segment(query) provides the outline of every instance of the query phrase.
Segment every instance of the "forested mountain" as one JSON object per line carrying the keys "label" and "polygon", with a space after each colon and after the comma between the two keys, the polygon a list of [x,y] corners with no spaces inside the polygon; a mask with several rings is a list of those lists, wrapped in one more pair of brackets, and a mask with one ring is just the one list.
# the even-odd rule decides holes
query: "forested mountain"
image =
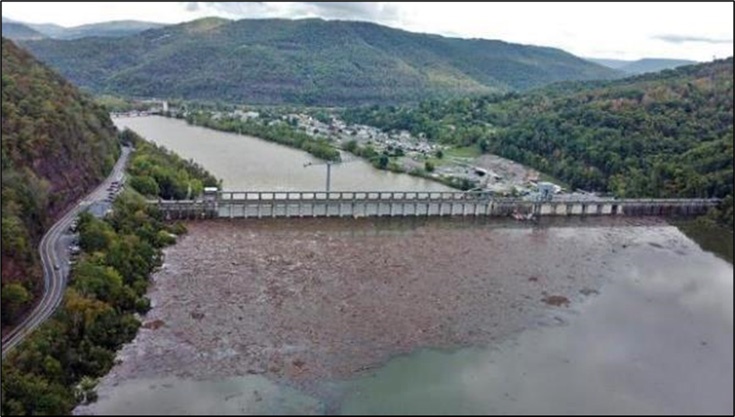
{"label": "forested mountain", "polygon": [[650,72],[657,72],[666,69],[672,69],[680,66],[696,64],[696,61],[676,59],[646,58],[632,61],[609,59],[603,59],[587,58],[588,60],[613,69],[619,70],[627,74],[634,75]]}
{"label": "forested mountain", "polygon": [[437,35],[412,33],[364,22],[326,21],[319,19],[288,20],[276,19],[230,21],[217,18],[207,18],[165,27],[122,38],[86,38],[69,41],[52,40],[30,41],[22,43],[38,58],[56,68],[74,83],[98,93],[113,93],[122,95],[215,100],[268,104],[283,103],[338,105],[413,101],[429,97],[445,97],[527,89],[562,80],[584,80],[616,77],[616,71],[594,64],[558,49],[514,44],[490,40],[445,38]]}
{"label": "forested mountain", "polygon": [[37,257],[37,245],[46,228],[72,203],[96,185],[112,167],[119,152],[114,127],[105,110],[94,103],[91,97],[82,94],[74,87],[10,41],[2,38],[2,323],[7,324],[42,290],[40,266]]}
{"label": "forested mountain", "polygon": [[11,22],[7,22],[3,21],[2,24],[2,36],[8,38],[16,40],[34,40],[43,39],[45,35],[23,24]]}
{"label": "forested mountain", "polygon": [[[522,95],[514,94],[481,98],[425,102],[415,108],[374,107],[348,110],[343,115],[348,121],[369,124],[386,129],[405,129],[441,142],[462,145],[478,143],[482,149],[524,163],[567,182],[574,188],[612,192],[619,196],[642,197],[724,197],[732,194],[733,182],[733,62],[732,58],[614,81],[561,83]],[[732,224],[732,211],[728,222]]]}
{"label": "forested mountain", "polygon": [[[57,39],[76,39],[84,37],[121,37],[136,34],[149,29],[159,28],[164,26],[164,24],[131,20],[113,21],[82,25],[67,28],[56,24],[38,24],[14,21],[14,20],[3,18],[2,24],[3,28],[3,36],[15,40],[40,39],[45,37]],[[37,37],[30,37],[29,33],[36,33]]]}

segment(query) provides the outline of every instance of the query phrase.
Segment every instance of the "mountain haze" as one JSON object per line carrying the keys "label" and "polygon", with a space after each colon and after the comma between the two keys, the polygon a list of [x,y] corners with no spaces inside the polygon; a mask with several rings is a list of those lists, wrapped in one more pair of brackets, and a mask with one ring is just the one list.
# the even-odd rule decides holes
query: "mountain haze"
{"label": "mountain haze", "polygon": [[680,66],[687,65],[697,64],[696,61],[678,59],[646,58],[632,61],[611,59],[586,58],[590,61],[614,69],[619,70],[627,74],[635,75],[650,72],[656,72],[668,69],[672,69]]}
{"label": "mountain haze", "polygon": [[[64,27],[59,25],[48,23],[43,23],[39,24],[16,21],[11,19],[3,18],[2,22],[3,26],[3,35],[14,40],[37,39],[46,37],[56,39],[74,39],[97,36],[104,37],[122,37],[136,34],[149,29],[159,28],[165,26],[164,24],[149,22],[130,20],[112,21],[82,25],[71,27]],[[17,30],[19,26],[26,28],[39,34],[41,36],[31,37]]]}
{"label": "mountain haze", "polygon": [[61,39],[74,39],[97,36],[104,37],[121,37],[128,36],[142,32],[146,30],[164,27],[164,24],[131,20],[123,20],[119,21],[113,21],[83,25],[67,28],[60,34],[55,36],[48,36]]}
{"label": "mountain haze", "polygon": [[20,23],[2,21],[2,36],[10,39],[17,40],[36,40],[45,38],[44,34],[33,29],[25,25]]}
{"label": "mountain haze", "polygon": [[56,68],[73,82],[98,93],[194,99],[222,100],[265,104],[284,103],[334,105],[416,101],[424,98],[443,97],[527,89],[562,80],[583,80],[617,77],[618,72],[587,61],[558,49],[514,44],[493,40],[447,38],[442,36],[413,33],[364,22],[272,19],[231,21],[217,18],[207,18],[148,31],[122,38],[84,38],[71,41],[47,40],[23,42],[24,46],[43,61]]}

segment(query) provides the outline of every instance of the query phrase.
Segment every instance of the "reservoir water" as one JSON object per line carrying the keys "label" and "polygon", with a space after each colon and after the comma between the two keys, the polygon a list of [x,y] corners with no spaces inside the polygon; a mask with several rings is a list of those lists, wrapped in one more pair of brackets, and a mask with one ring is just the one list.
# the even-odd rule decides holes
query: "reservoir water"
{"label": "reservoir water", "polygon": [[[127,127],[149,140],[173,150],[186,159],[192,159],[202,165],[223,181],[223,188],[227,190],[249,191],[323,191],[326,187],[326,168],[323,161],[303,151],[249,136],[217,131],[200,127],[187,125],[185,121],[157,116],[117,118],[113,120],[120,129]],[[445,191],[451,189],[439,183],[422,178],[379,170],[373,167],[367,162],[358,159],[342,164],[333,165],[331,169],[331,191]],[[306,163],[321,164],[304,167]]]}

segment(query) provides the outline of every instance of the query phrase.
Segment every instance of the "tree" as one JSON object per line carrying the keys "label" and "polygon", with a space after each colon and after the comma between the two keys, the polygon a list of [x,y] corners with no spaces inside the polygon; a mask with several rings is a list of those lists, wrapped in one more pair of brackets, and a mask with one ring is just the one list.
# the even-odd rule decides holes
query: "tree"
{"label": "tree", "polygon": [[374,148],[370,145],[367,145],[359,152],[360,156],[361,156],[368,159],[372,159],[378,155]]}
{"label": "tree", "polygon": [[95,390],[95,386],[97,385],[97,380],[94,378],[88,376],[84,376],[81,380],[74,388],[75,399],[79,402],[86,404],[93,402],[97,399],[97,394]]}
{"label": "tree", "polygon": [[386,169],[390,161],[390,160],[388,156],[384,154],[382,154],[377,160],[377,167],[381,169]]}
{"label": "tree", "polygon": [[428,172],[432,172],[436,169],[435,168],[434,164],[430,161],[426,161],[425,164],[425,170]]}
{"label": "tree", "polygon": [[356,153],[357,148],[358,150],[358,145],[356,140],[351,140],[344,144],[344,150],[345,150],[352,153]]}
{"label": "tree", "polygon": [[80,245],[86,252],[92,252],[102,250],[108,247],[115,237],[115,232],[110,226],[110,225],[100,220],[92,218],[88,221],[82,221],[80,216]]}
{"label": "tree", "polygon": [[488,153],[490,148],[490,144],[489,144],[488,140],[483,138],[478,142],[480,150],[483,153]]}
{"label": "tree", "polygon": [[7,324],[11,323],[16,319],[16,315],[26,304],[31,298],[30,294],[24,286],[18,283],[11,283],[2,286],[2,323]]}
{"label": "tree", "polygon": [[63,415],[69,412],[73,404],[73,398],[63,386],[55,383],[49,383],[44,377],[31,373],[23,373],[16,370],[9,371],[3,366],[2,384],[3,392],[3,399],[2,410],[3,414],[21,415],[32,414]]}
{"label": "tree", "polygon": [[443,151],[440,149],[439,148],[436,152],[436,156],[438,159],[442,159],[444,155]]}
{"label": "tree", "polygon": [[160,191],[155,179],[149,176],[132,176],[130,180],[130,186],[140,193],[147,196],[158,196]]}
{"label": "tree", "polygon": [[73,276],[75,287],[82,295],[95,298],[102,301],[109,302],[117,301],[121,294],[123,286],[123,279],[115,269],[94,264],[87,260],[82,260],[74,269]]}
{"label": "tree", "polygon": [[70,336],[72,341],[80,341],[84,339],[86,330],[92,327],[95,323],[97,317],[107,312],[112,311],[110,305],[101,301],[86,297],[73,288],[68,288],[65,293],[64,302],[64,309],[70,324]]}

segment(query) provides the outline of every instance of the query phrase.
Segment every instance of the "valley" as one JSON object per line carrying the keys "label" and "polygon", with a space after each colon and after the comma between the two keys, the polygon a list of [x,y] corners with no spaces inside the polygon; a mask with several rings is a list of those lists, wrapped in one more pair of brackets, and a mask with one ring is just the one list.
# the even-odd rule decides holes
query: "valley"
{"label": "valley", "polygon": [[42,7],[15,2],[3,4],[2,109],[2,415],[370,414],[733,414],[733,105],[732,4],[625,5],[539,4],[534,6],[493,3],[322,3],[318,2],[47,4]]}

